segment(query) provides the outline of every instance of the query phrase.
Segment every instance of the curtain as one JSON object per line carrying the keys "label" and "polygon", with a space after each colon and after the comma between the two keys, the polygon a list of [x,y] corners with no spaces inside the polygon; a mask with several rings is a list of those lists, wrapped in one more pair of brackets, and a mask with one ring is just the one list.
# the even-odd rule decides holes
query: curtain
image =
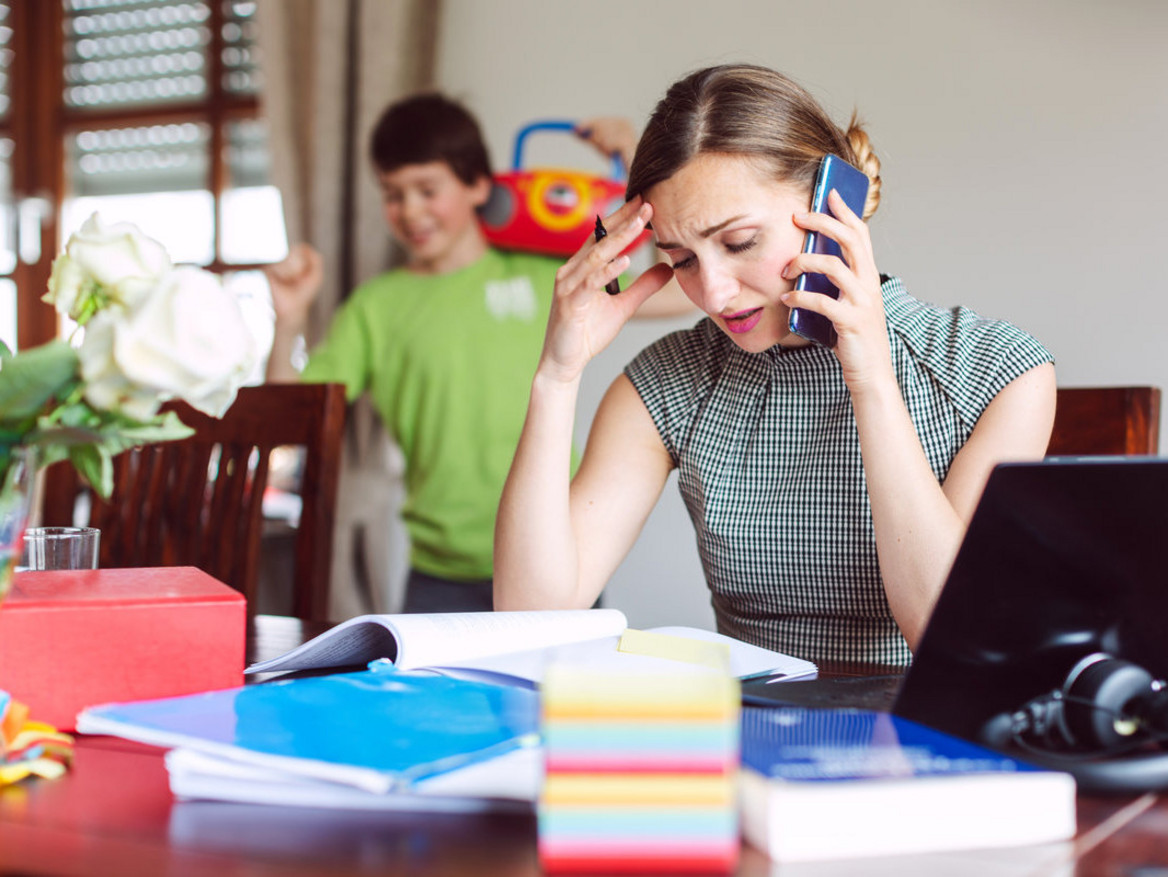
{"label": "curtain", "polygon": [[[273,181],[281,192],[289,242],[307,241],[323,254],[327,277],[311,317],[308,344],[320,339],[338,305],[354,286],[391,266],[392,245],[381,215],[379,194],[367,157],[367,140],[377,118],[387,104],[407,94],[433,85],[434,60],[440,4],[437,0],[260,0],[258,13],[263,112],[269,127]],[[401,460],[364,399],[350,408],[340,484],[329,615],[336,620],[367,612],[396,611],[406,567],[407,543],[398,513],[402,497]]]}

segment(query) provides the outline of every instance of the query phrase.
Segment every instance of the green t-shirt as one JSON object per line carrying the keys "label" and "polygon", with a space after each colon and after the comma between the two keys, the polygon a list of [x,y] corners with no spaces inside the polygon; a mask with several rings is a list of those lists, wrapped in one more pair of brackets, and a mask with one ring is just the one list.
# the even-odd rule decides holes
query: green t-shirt
{"label": "green t-shirt", "polygon": [[491,578],[493,531],[500,496],[525,418],[531,382],[543,342],[557,268],[562,262],[544,257],[491,250],[475,264],[449,275],[417,275],[401,269],[389,272],[360,285],[338,311],[323,343],[312,352],[302,380],[345,383],[350,402],[366,390],[406,460],[406,496],[402,513],[411,541],[411,566],[421,572],[459,582]]}

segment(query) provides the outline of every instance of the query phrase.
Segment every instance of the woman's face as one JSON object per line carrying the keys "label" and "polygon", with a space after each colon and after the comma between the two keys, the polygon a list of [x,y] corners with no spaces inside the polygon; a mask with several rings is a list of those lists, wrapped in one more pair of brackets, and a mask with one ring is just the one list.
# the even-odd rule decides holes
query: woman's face
{"label": "woman's face", "polygon": [[805,188],[769,179],[750,159],[726,154],[703,154],[692,160],[673,176],[649,189],[644,198],[653,206],[652,223],[660,248],[669,256],[682,289],[738,346],[749,352],[761,352],[779,343],[790,347],[809,343],[788,331],[789,309],[778,297],[795,285],[782,277],[783,268],[801,252],[805,233],[793,223],[793,214],[808,211],[810,192]]}

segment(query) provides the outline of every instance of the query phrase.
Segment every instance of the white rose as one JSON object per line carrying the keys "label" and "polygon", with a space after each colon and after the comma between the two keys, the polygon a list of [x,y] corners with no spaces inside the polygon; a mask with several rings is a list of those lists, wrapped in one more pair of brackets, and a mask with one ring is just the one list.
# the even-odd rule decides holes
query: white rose
{"label": "white rose", "polygon": [[112,311],[97,313],[86,326],[83,341],[78,351],[85,388],[84,395],[89,403],[99,409],[119,412],[139,421],[148,420],[156,414],[163,399],[155,389],[131,383],[114,359],[115,339],[121,318]]}
{"label": "white rose", "polygon": [[[120,410],[141,420],[153,415],[160,401],[178,397],[211,416],[221,416],[233,401],[238,388],[250,372],[255,360],[255,345],[234,295],[224,289],[215,275],[194,267],[180,267],[167,272],[134,311],[122,312],[111,310],[97,314],[88,326],[79,353],[86,397],[94,406],[110,410]],[[153,408],[147,412],[147,399],[153,400]]]}
{"label": "white rose", "polygon": [[63,254],[53,261],[51,276],[48,283],[48,291],[43,300],[54,306],[58,313],[64,314],[76,320],[79,315],[78,305],[83,297],[81,290],[87,279],[77,264]]}
{"label": "white rose", "polygon": [[131,223],[106,223],[95,212],[68,241],[64,253],[55,260],[45,300],[56,307],[57,311],[76,318],[88,295],[100,290],[112,300],[128,308],[137,306],[153,286],[172,266],[170,258],[161,244],[145,235]]}

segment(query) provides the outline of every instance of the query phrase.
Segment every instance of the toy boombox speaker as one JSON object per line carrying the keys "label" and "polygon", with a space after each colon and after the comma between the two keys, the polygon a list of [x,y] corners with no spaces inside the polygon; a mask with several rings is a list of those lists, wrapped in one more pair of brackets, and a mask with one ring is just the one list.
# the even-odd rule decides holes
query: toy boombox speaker
{"label": "toy boombox speaker", "polygon": [[[511,171],[494,176],[490,197],[480,210],[479,216],[486,240],[498,248],[565,257],[575,253],[586,240],[593,235],[596,217],[608,215],[624,202],[626,170],[620,156],[613,155],[612,178],[606,178],[576,170],[542,168],[522,170],[523,147],[528,136],[537,131],[573,132],[576,126],[570,121],[538,121],[525,126],[517,133]],[[629,249],[639,246],[650,234],[646,230]]]}

